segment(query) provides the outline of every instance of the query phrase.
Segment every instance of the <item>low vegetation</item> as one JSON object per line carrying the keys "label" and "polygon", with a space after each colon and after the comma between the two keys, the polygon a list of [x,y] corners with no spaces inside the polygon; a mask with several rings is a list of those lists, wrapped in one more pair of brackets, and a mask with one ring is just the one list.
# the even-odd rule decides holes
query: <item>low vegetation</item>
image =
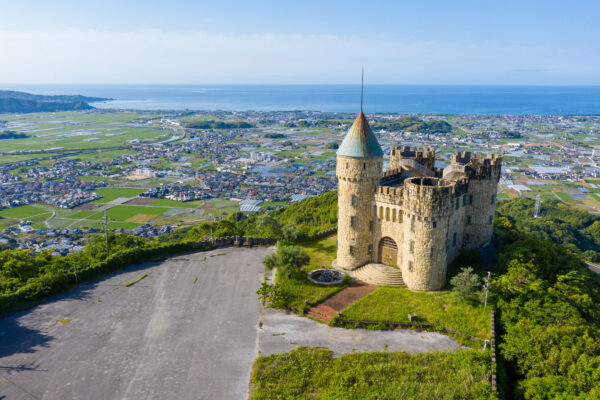
{"label": "low vegetation", "polygon": [[484,339],[489,339],[491,335],[490,315],[491,308],[484,309],[482,304],[475,304],[461,300],[450,291],[428,292],[413,292],[405,288],[381,287],[343,310],[343,320],[358,321],[408,323],[408,314],[417,314],[419,324],[432,324],[439,330],[447,329],[459,332],[464,335]]}
{"label": "low vegetation", "polygon": [[148,276],[148,274],[144,273],[141,277],[136,280],[130,282],[124,285],[127,287],[128,287],[132,286]]}
{"label": "low vegetation", "polygon": [[277,268],[276,283],[271,285],[265,283],[257,293],[262,300],[269,300],[271,306],[275,308],[294,309],[301,312],[306,306],[306,302],[312,305],[320,302],[341,290],[350,284],[347,280],[337,285],[318,285],[308,280],[307,275],[311,270],[330,266],[335,256],[335,239],[328,238],[324,239],[301,242],[296,245],[286,244],[280,241],[277,253],[266,257],[264,261],[267,268]]}
{"label": "low vegetation", "polygon": [[552,241],[563,246],[571,252],[582,256],[589,261],[600,262],[600,216],[591,214],[578,208],[565,204],[557,200],[546,200],[542,202],[540,218],[534,218],[534,200],[523,198],[500,203],[497,209],[498,215],[506,218],[520,231],[538,238]]}
{"label": "low vegetation", "polygon": [[600,306],[600,277],[591,271],[573,254],[560,245],[530,236],[522,232],[506,217],[499,217],[496,222],[496,231],[503,243],[498,256],[497,271],[492,282],[492,290],[495,296],[498,313],[500,362],[499,373],[500,388],[506,398],[544,399],[565,398],[600,398]]}
{"label": "low vegetation", "polygon": [[251,380],[251,399],[343,399],[347,400],[384,399],[492,399],[491,376],[491,366],[489,353],[470,350],[463,350],[452,352],[418,353],[412,354],[397,352],[379,352],[347,354],[334,359],[328,349],[300,347],[290,353],[259,357],[254,364]]}

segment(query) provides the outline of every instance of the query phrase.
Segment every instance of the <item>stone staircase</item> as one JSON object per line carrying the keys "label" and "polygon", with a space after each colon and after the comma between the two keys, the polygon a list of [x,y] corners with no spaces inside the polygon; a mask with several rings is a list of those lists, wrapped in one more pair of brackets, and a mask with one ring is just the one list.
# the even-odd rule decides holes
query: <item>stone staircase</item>
{"label": "stone staircase", "polygon": [[405,286],[400,269],[381,264],[371,263],[358,268],[353,271],[354,276],[361,281],[374,285],[381,286],[390,286],[394,287]]}
{"label": "stone staircase", "polygon": [[415,171],[421,175],[427,177],[431,177],[435,176],[435,173],[426,167],[415,160],[409,158],[407,159],[399,159],[398,162],[399,166],[410,170]]}

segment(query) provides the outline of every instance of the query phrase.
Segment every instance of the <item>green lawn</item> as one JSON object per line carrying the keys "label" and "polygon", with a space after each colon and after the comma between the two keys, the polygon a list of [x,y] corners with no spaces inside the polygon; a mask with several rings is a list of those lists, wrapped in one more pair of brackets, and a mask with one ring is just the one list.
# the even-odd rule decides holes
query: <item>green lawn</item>
{"label": "green lawn", "polygon": [[398,352],[379,352],[346,354],[334,359],[328,349],[300,347],[290,353],[261,356],[254,363],[250,383],[252,400],[273,399],[342,399],[346,400],[381,399],[493,399],[491,380],[492,369],[489,352],[480,352],[473,350],[461,350],[453,352],[406,353]]}
{"label": "green lawn", "polygon": [[118,188],[105,188],[94,191],[103,197],[93,202],[98,203],[105,203],[109,202],[118,198],[126,198],[135,197],[142,193],[146,191],[142,189]]}
{"label": "green lawn", "polygon": [[472,305],[456,298],[451,291],[425,292],[413,292],[405,288],[381,287],[375,291],[342,310],[344,319],[356,321],[397,322],[408,323],[408,313],[418,315],[419,322],[458,331],[465,335],[472,336],[482,339],[489,339],[491,335],[490,315],[491,308],[484,309],[483,305]]}

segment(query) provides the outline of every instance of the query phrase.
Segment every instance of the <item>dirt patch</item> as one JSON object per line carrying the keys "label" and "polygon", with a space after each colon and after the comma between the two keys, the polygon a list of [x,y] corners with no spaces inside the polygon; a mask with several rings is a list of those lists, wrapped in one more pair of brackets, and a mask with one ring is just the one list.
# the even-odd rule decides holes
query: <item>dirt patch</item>
{"label": "dirt patch", "polygon": [[157,199],[152,198],[142,197],[136,197],[124,203],[124,204],[129,205],[148,205],[155,201]]}
{"label": "dirt patch", "polygon": [[147,222],[151,221],[158,216],[151,214],[137,214],[132,217],[127,219],[125,222],[135,222],[139,224],[144,224]]}
{"label": "dirt patch", "polygon": [[148,222],[157,217],[156,215],[148,214],[138,214],[126,220],[126,222],[140,223],[144,223]]}

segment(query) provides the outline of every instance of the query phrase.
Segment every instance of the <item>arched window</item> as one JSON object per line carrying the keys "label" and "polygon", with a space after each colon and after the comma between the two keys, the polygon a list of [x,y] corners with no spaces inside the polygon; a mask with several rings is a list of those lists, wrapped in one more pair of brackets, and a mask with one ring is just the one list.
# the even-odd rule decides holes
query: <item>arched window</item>
{"label": "arched window", "polygon": [[392,209],[392,221],[395,222],[396,222],[396,209]]}
{"label": "arched window", "polygon": [[389,207],[386,207],[386,221],[389,221],[390,219],[390,211]]}

